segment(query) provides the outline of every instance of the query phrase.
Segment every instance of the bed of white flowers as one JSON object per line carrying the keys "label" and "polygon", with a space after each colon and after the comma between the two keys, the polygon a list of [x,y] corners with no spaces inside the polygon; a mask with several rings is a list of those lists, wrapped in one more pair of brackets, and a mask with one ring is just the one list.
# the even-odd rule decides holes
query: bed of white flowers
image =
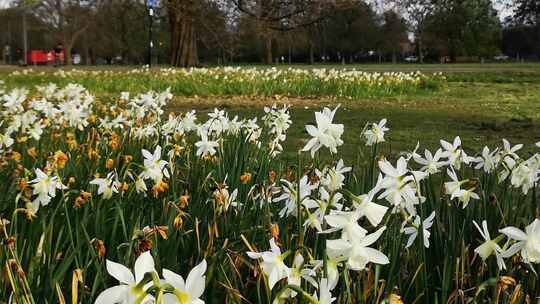
{"label": "bed of white flowers", "polygon": [[522,145],[501,141],[501,147],[486,147],[481,151],[464,151],[459,138],[440,141],[441,147],[434,152],[418,148],[389,159],[378,153],[389,129],[386,120],[368,124],[356,138],[366,153],[352,164],[338,156],[345,127],[334,119],[339,106],[314,112],[315,124],[306,126],[306,143],[298,149],[298,160],[291,165],[280,158],[289,128],[294,125],[286,105],[266,107],[258,118],[238,118],[218,109],[208,113],[164,113],[163,109],[173,96],[169,91],[132,94],[125,92],[105,104],[79,84],[39,86],[30,92],[27,88],[4,89],[0,82],[1,117],[0,162],[3,195],[0,199],[0,302],[17,303],[251,303],[461,303],[482,302],[535,303],[540,295],[539,269],[540,257],[540,224],[537,185],[540,174],[540,154],[521,155]]}
{"label": "bed of white flowers", "polygon": [[170,88],[172,93],[179,96],[235,96],[239,95],[264,96],[284,95],[299,97],[309,97],[320,96],[345,98],[391,96],[407,93],[428,92],[435,90],[445,78],[441,73],[426,74],[421,72],[367,72],[355,69],[320,68],[316,69],[300,68],[257,68],[235,67],[197,68],[184,69],[170,68],[151,69],[144,67],[135,69],[97,70],[80,69],[62,70],[54,70],[32,69],[18,70],[6,75],[6,83],[10,86],[45,85],[51,81],[63,87],[71,83],[78,83],[95,93],[109,94],[115,92],[128,91],[132,93],[143,93],[151,89],[165,89]]}

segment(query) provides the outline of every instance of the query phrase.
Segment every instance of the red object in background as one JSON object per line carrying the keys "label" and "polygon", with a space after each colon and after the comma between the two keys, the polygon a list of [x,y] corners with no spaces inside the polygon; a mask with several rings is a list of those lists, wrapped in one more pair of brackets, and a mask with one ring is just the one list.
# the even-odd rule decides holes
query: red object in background
{"label": "red object in background", "polygon": [[[55,56],[56,56],[54,51],[51,51],[47,52],[42,50],[32,50],[28,52],[27,57],[27,63],[30,65],[39,65],[54,64],[55,62]],[[64,51],[62,51],[59,56],[60,62],[64,62]]]}

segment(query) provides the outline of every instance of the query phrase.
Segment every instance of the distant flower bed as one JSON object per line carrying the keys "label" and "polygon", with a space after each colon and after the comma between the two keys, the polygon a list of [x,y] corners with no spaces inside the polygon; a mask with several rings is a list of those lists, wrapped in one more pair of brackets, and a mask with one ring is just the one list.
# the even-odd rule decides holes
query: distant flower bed
{"label": "distant flower bed", "polygon": [[129,91],[133,93],[170,88],[172,93],[183,96],[220,96],[243,95],[266,96],[281,95],[299,97],[316,97],[320,96],[350,98],[387,96],[435,90],[445,78],[439,73],[427,75],[420,72],[388,72],[382,73],[361,71],[353,69],[330,69],[270,68],[264,69],[232,67],[219,68],[168,69],[150,70],[145,68],[121,71],[91,70],[60,70],[53,72],[36,71],[31,69],[12,72],[7,79],[8,84],[19,85],[31,83],[43,85],[51,81],[63,87],[69,83],[78,83],[95,92],[114,92]]}
{"label": "distant flower bed", "polygon": [[[437,151],[415,149],[390,160],[379,154],[389,129],[387,120],[366,124],[364,130],[356,136],[361,153],[354,164],[344,162],[340,156],[345,126],[334,120],[339,106],[315,112],[313,125],[294,126],[288,106],[266,106],[259,117],[241,118],[217,109],[204,116],[194,111],[165,115],[163,109],[173,97],[170,91],[137,93],[123,92],[105,103],[80,84],[40,86],[31,90],[22,88],[7,89],[0,83],[1,116],[0,139],[0,176],[4,193],[0,199],[0,263],[2,270],[0,297],[16,303],[56,303],[70,300],[74,303],[284,303],[298,301],[305,303],[404,303],[491,302],[534,301],[539,294],[540,226],[537,188],[540,175],[540,154],[521,155],[522,145],[514,145],[503,139],[501,147],[485,148],[477,153],[465,151],[458,136],[451,141],[441,140]],[[288,131],[293,126],[307,130],[305,145],[298,147],[298,161],[290,163],[281,158]],[[162,71],[157,77],[179,77],[165,73],[223,77],[229,72]],[[308,77],[319,77],[314,70]]]}

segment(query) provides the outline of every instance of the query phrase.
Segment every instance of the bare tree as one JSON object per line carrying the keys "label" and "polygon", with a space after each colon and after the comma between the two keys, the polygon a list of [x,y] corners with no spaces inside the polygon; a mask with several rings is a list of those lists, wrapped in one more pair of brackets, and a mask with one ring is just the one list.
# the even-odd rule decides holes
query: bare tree
{"label": "bare tree", "polygon": [[434,12],[435,6],[432,0],[395,0],[396,5],[402,10],[403,10],[403,14],[407,19],[412,30],[415,36],[415,41],[417,45],[419,56],[420,63],[423,63],[423,59],[424,55],[423,52],[424,48],[423,39],[423,28],[428,17]]}
{"label": "bare tree", "polygon": [[80,37],[89,27],[93,20],[95,12],[97,7],[103,3],[99,0],[42,0],[38,2],[33,10],[38,17],[47,25],[53,37],[63,44],[65,51],[65,61],[67,65],[72,65],[71,50]]}
{"label": "bare tree", "polygon": [[330,8],[342,5],[350,5],[351,0],[168,0],[167,5],[172,32],[172,56],[171,63],[176,66],[192,66],[197,64],[197,42],[198,34],[194,25],[197,19],[203,18],[203,12],[206,5],[210,2],[218,2],[225,6],[231,5],[239,12],[255,20],[258,32],[264,43],[264,62],[272,63],[272,53],[274,36],[276,31],[289,31],[293,29],[314,24],[326,16],[326,12],[331,12]]}

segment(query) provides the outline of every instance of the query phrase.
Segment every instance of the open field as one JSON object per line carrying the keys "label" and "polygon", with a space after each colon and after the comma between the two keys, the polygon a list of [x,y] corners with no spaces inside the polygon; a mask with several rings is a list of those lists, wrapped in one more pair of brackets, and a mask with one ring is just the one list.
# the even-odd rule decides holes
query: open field
{"label": "open field", "polygon": [[[3,194],[0,199],[0,303],[192,304],[209,303],[325,304],[366,303],[534,303],[540,300],[540,208],[538,190],[540,168],[540,75],[535,67],[506,65],[504,73],[490,66],[457,66],[441,76],[438,71],[369,73],[340,70],[312,70],[305,67],[272,69],[152,70],[133,69],[66,71],[48,69],[0,71],[0,177]],[[371,66],[375,69],[390,69],[386,66]]]}

